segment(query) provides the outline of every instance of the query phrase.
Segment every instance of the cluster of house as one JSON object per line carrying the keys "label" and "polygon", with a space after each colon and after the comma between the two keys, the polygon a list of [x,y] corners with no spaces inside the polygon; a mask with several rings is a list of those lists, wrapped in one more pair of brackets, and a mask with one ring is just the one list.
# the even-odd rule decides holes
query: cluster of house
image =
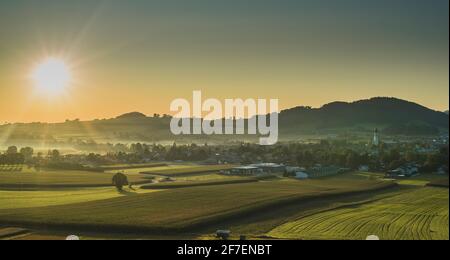
{"label": "cluster of house", "polygon": [[221,172],[229,175],[258,175],[269,174],[284,173],[286,170],[286,166],[282,165],[283,164],[269,163],[257,163],[259,164],[254,164],[243,166],[238,166],[226,171]]}
{"label": "cluster of house", "polygon": [[[389,171],[385,174],[385,178],[407,178],[416,176],[420,174],[420,165],[413,163],[409,163],[390,171]],[[444,165],[439,168],[436,173],[439,175],[444,175],[448,174],[448,167]]]}
{"label": "cluster of house", "polygon": [[347,172],[349,169],[340,168],[335,166],[327,166],[317,165],[308,169],[302,167],[286,166],[281,164],[271,163],[259,163],[257,164],[253,164],[242,166],[235,167],[231,169],[222,171],[222,174],[228,175],[249,176],[255,176],[271,174],[287,174],[288,176],[292,176],[298,179],[302,179],[317,178],[335,175]]}
{"label": "cluster of house", "polygon": [[399,178],[412,177],[419,174],[419,170],[420,166],[416,164],[406,164],[394,170],[389,171],[386,175],[385,177],[388,178]]}

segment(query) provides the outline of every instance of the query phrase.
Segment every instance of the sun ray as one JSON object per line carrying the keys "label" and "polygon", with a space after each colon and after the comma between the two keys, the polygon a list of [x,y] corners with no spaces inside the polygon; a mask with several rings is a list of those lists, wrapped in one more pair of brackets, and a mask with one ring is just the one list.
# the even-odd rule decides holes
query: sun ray
{"label": "sun ray", "polygon": [[31,78],[34,83],[36,90],[46,95],[57,95],[62,93],[71,81],[71,74],[70,69],[63,60],[56,58],[50,57],[38,65],[36,67],[33,71]]}

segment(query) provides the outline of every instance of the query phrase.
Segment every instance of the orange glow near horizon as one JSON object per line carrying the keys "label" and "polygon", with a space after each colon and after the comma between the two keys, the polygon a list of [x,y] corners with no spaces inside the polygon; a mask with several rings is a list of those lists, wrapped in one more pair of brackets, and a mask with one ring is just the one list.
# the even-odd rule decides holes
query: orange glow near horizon
{"label": "orange glow near horizon", "polygon": [[425,1],[419,5],[406,4],[408,0],[396,1],[347,1],[344,5],[333,0],[315,1],[267,1],[251,4],[244,1],[202,1],[195,4],[188,1],[176,0],[176,5],[159,1],[20,1],[0,0],[0,124],[7,122],[62,122],[75,119],[86,120],[109,118],[135,111],[149,115],[170,113],[169,105],[176,98],[191,99],[193,90],[201,90],[205,97],[223,100],[228,98],[279,99],[281,109],[303,106],[320,107],[325,104],[336,101],[350,102],[375,97],[393,97],[414,102],[435,110],[444,111],[449,109],[448,1]]}

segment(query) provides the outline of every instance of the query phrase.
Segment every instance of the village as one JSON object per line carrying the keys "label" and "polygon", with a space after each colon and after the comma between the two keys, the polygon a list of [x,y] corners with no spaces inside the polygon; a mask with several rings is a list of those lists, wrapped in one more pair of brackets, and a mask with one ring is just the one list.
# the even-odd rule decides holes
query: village
{"label": "village", "polygon": [[38,171],[42,168],[73,170],[86,170],[95,171],[99,165],[140,164],[159,162],[193,162],[206,165],[216,165],[225,164],[234,165],[233,168],[220,171],[223,175],[251,176],[278,175],[284,177],[293,177],[299,179],[318,178],[336,175],[352,171],[384,173],[386,178],[406,178],[418,175],[422,173],[436,173],[442,175],[448,174],[448,135],[434,138],[426,142],[413,140],[394,142],[390,140],[382,140],[379,131],[375,128],[371,140],[365,143],[355,143],[339,140],[323,140],[313,143],[281,143],[270,147],[247,143],[239,143],[232,145],[177,145],[165,146],[158,144],[151,145],[138,143],[127,145],[123,144],[109,145],[112,149],[103,153],[90,153],[64,154],[57,149],[50,150],[46,153],[39,151],[35,152],[33,148],[11,146],[5,152],[0,154],[0,171],[19,171],[22,167],[33,168]]}

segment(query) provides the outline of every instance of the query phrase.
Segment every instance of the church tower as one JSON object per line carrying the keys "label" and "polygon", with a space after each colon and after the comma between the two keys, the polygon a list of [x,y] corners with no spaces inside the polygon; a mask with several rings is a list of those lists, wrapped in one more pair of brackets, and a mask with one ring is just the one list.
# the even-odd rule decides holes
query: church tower
{"label": "church tower", "polygon": [[379,146],[380,144],[379,132],[378,129],[375,129],[374,132],[373,141],[373,145],[375,146]]}

